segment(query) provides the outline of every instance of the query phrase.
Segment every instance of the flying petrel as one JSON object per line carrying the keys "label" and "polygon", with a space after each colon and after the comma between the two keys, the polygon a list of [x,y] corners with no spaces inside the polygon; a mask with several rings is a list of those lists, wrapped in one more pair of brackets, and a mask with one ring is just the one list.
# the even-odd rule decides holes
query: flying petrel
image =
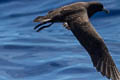
{"label": "flying petrel", "polygon": [[[64,25],[67,29],[71,30],[74,35],[81,44],[88,52],[90,56],[93,63],[94,67],[96,67],[97,71],[101,72],[102,75],[107,77],[109,79],[116,80],[120,80],[120,74],[111,56],[110,55],[108,50],[103,40],[99,34],[96,31],[93,27],[89,20],[90,17],[97,12],[104,11],[107,13],[109,13],[109,11],[105,9],[104,10],[103,4],[102,4],[98,2],[78,2],[68,5],[64,6],[48,12],[49,13],[45,16],[39,16],[33,21],[36,22],[41,22],[33,29],[37,29],[37,33],[38,32],[43,29],[51,26],[53,23],[60,22],[64,23]],[[43,25],[47,23],[51,23],[47,25]],[[41,27],[39,29],[39,26],[43,26]]]}

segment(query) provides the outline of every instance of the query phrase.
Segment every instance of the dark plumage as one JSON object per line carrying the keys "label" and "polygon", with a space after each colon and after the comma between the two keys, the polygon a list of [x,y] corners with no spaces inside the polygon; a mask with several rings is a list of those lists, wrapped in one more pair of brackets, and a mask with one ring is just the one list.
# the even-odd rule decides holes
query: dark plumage
{"label": "dark plumage", "polygon": [[43,30],[41,29],[51,26],[53,23],[58,22],[63,22],[66,28],[70,29],[75,36],[82,45],[88,52],[92,60],[94,67],[96,67],[97,71],[101,72],[102,75],[107,77],[109,79],[116,80],[120,80],[120,74],[111,56],[110,55],[108,50],[103,40],[99,34],[96,31],[93,27],[89,20],[90,17],[95,13],[101,11],[106,11],[104,12],[108,13],[108,11],[104,9],[103,5],[101,3],[97,2],[79,2],[75,3],[68,5],[62,7],[49,12],[48,13],[46,16],[41,16],[37,17],[34,21],[36,22],[40,22],[41,23],[34,28],[36,29],[40,26],[47,23],[51,23],[49,25],[41,27],[37,31]]}

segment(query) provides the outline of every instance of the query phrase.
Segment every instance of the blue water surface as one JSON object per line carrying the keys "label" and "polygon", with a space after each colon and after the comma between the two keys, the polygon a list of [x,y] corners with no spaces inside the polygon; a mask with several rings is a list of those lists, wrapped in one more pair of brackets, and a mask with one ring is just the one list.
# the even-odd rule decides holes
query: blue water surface
{"label": "blue water surface", "polygon": [[[89,56],[85,49],[82,47],[70,31],[66,30],[60,23],[52,25],[51,27],[40,32],[39,33],[32,29],[39,23],[35,23],[34,24],[33,19],[40,15],[45,15],[48,11],[62,6],[68,4],[75,2],[82,1],[92,1],[90,0],[0,0],[0,80],[107,80],[107,79],[97,72],[93,65]],[[108,47],[111,54],[119,70],[120,70],[120,0],[98,0],[102,3],[103,3],[106,8],[110,10],[111,13],[109,14],[108,15],[102,12],[95,14],[91,19],[92,24],[94,25],[97,31],[103,38],[105,42]]]}

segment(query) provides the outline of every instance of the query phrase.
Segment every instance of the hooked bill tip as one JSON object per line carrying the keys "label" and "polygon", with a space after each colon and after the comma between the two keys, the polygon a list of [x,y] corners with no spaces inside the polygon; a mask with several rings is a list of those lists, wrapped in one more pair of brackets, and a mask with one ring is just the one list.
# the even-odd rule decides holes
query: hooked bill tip
{"label": "hooked bill tip", "polygon": [[106,9],[103,9],[104,12],[108,14],[110,13],[110,11]]}

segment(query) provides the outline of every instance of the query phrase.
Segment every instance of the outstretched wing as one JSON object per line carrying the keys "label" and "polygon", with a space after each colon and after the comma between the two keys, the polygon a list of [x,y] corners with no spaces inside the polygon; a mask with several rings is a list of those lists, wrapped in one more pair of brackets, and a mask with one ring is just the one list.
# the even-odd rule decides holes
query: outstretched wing
{"label": "outstretched wing", "polygon": [[69,22],[68,23],[69,27],[70,27],[72,32],[78,40],[82,45],[88,52],[91,58],[94,65],[95,68],[96,66],[97,71],[101,72],[102,75],[105,76],[110,79],[111,78],[113,80],[120,80],[120,74],[111,56],[110,55],[108,50],[103,40],[93,27],[91,23],[88,20],[87,22],[81,21],[83,17],[85,18],[85,16],[82,15],[81,19],[79,16],[77,19],[72,20]]}

